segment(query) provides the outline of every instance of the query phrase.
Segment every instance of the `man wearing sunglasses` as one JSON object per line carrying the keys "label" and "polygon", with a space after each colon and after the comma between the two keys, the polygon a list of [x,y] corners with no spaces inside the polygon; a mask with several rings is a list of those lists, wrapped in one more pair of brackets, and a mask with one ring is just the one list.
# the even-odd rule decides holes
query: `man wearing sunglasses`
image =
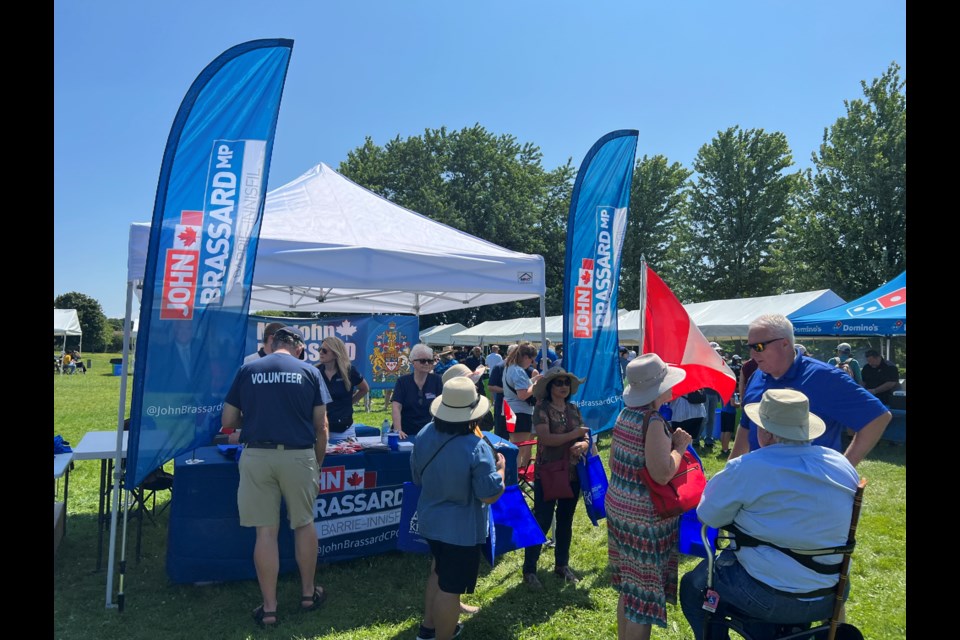
{"label": "man wearing sunglasses", "polygon": [[[768,314],[756,318],[748,327],[748,349],[758,368],[743,393],[742,404],[758,403],[766,389],[793,389],[803,392],[809,399],[811,412],[821,417],[826,423],[826,431],[813,442],[843,452],[854,467],[869,453],[881,437],[892,415],[880,401],[841,370],[815,359],[801,356],[796,350],[792,323],[782,314]],[[758,449],[757,427],[744,412],[730,456],[731,460],[750,451]],[[848,428],[854,432],[853,439],[844,451],[840,437]]]}

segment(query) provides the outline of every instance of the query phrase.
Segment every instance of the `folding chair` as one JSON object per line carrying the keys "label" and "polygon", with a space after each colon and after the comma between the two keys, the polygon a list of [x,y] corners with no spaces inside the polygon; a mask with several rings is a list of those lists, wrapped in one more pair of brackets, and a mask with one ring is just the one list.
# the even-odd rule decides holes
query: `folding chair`
{"label": "folding chair", "polygon": [[[861,478],[855,494],[847,543],[840,547],[810,550],[791,550],[808,557],[842,554],[838,582],[835,590],[833,614],[829,620],[816,623],[794,623],[778,625],[776,640],[863,640],[863,634],[853,625],[842,622],[850,560],[856,544],[855,538],[866,480]],[[745,640],[753,640],[744,629],[744,622],[751,622],[748,617],[735,610],[727,611],[723,616],[707,613],[704,624],[704,640],[727,636],[727,630],[733,630]],[[704,524],[700,530],[704,546],[707,550],[707,590],[712,589],[714,573],[715,550],[708,535],[708,527]],[[723,529],[717,536],[718,548],[721,540],[735,541],[735,536]]]}
{"label": "folding chair", "polygon": [[[172,495],[173,480],[174,476],[164,470],[163,465],[145,477],[139,486],[130,491],[134,502],[129,517],[138,517],[136,551],[136,556],[139,563],[141,556],[143,520],[150,517],[151,524],[156,525],[155,517],[158,513],[156,507],[157,492],[162,491],[169,491]],[[158,510],[161,514],[170,504],[169,500]],[[151,501],[151,505],[148,510],[147,501]]]}
{"label": "folding chair", "polygon": [[530,460],[526,467],[517,469],[518,477],[518,485],[524,493],[530,503],[532,508],[534,500],[535,463],[537,455],[536,447],[538,442],[535,438],[530,440],[514,443],[518,448],[522,446],[533,446]]}

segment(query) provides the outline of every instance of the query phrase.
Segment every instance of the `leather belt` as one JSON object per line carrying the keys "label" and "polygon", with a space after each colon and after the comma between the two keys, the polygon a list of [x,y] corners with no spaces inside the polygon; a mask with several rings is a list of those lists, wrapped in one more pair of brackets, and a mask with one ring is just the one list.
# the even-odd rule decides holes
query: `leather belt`
{"label": "leather belt", "polygon": [[292,450],[305,450],[314,448],[314,445],[286,445],[281,443],[265,442],[251,442],[244,445],[248,448],[261,449]]}

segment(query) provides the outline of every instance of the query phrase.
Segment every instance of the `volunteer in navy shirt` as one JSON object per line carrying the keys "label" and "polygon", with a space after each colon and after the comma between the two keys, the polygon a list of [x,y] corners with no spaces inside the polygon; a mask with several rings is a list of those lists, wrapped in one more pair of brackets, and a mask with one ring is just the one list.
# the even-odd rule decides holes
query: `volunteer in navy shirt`
{"label": "volunteer in navy shirt", "polygon": [[353,405],[360,400],[368,393],[370,388],[360,372],[352,365],[345,343],[334,335],[324,339],[319,350],[320,363],[316,366],[321,373],[322,380],[327,386],[333,401],[327,406],[327,419],[331,444],[356,436],[353,417]]}
{"label": "volunteer in navy shirt", "polygon": [[413,369],[413,373],[400,376],[395,385],[392,397],[392,415],[393,421],[392,430],[399,432],[401,439],[416,435],[432,418],[429,405],[442,394],[442,377],[433,372],[434,360],[432,348],[421,342],[412,348],[409,355],[409,361]]}
{"label": "volunteer in navy shirt", "polygon": [[318,552],[318,541],[314,523],[314,508],[319,489],[319,470],[326,451],[327,435],[325,406],[330,397],[317,369],[299,359],[304,349],[303,336],[295,327],[282,327],[275,332],[272,342],[273,353],[241,366],[226,397],[221,419],[223,427],[240,429],[239,440],[245,444],[239,463],[238,509],[241,526],[257,528],[253,556],[263,602],[253,612],[254,620],[262,626],[275,626],[279,621],[277,614],[277,568],[280,563],[277,543],[280,524],[281,497],[285,503],[290,527],[294,532],[295,555],[301,580],[301,610],[313,610],[326,599],[326,592],[314,583]]}

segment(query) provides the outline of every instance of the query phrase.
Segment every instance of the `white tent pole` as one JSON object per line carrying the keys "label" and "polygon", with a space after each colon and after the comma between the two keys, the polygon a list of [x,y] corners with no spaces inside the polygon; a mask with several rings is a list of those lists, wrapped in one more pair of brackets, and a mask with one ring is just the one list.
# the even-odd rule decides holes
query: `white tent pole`
{"label": "white tent pole", "polygon": [[[116,447],[114,458],[114,472],[112,498],[111,522],[109,546],[106,589],[106,608],[117,607],[112,601],[113,577],[115,558],[117,523],[120,495],[119,485],[122,471],[124,422],[126,410],[126,391],[128,375],[128,361],[130,341],[133,288],[133,282],[128,280],[127,287],[125,315],[123,329],[124,333],[123,344],[117,430]],[[126,518],[126,509],[124,513]]]}
{"label": "white tent pole", "polygon": [[644,256],[641,256],[641,261],[640,265],[641,269],[640,282],[639,305],[639,339],[638,354],[642,354],[643,350],[645,329],[645,308],[647,280],[647,265]]}
{"label": "white tent pole", "polygon": [[548,346],[546,341],[545,314],[545,294],[541,294],[540,298],[541,344],[542,356],[540,362],[540,368],[542,374],[546,369],[546,362],[549,360],[548,355]]}

